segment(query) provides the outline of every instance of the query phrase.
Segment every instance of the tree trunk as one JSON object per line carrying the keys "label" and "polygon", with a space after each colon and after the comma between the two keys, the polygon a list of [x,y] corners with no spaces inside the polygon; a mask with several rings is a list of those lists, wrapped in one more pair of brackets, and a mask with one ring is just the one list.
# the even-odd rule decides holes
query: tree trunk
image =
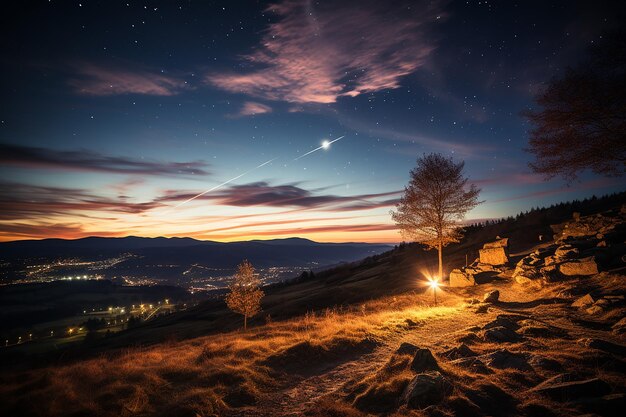
{"label": "tree trunk", "polygon": [[438,248],[438,266],[439,264],[438,272],[438,277],[439,282],[442,282],[443,280],[443,275],[442,256],[442,245],[443,244],[439,243]]}
{"label": "tree trunk", "polygon": [[247,314],[244,314],[244,331],[248,330],[247,329]]}

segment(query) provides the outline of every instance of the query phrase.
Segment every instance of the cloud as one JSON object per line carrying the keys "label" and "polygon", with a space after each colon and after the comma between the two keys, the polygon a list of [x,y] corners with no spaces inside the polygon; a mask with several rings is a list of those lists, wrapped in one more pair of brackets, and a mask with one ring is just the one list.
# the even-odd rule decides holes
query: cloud
{"label": "cloud", "polygon": [[67,239],[77,239],[90,236],[111,237],[125,236],[125,232],[115,232],[100,230],[85,230],[82,224],[73,223],[37,222],[35,223],[22,223],[0,224],[0,241],[5,240],[30,239],[41,239],[53,237],[61,237]]}
{"label": "cloud", "polygon": [[239,112],[231,116],[235,117],[252,116],[260,114],[268,113],[272,112],[272,107],[256,102],[249,101],[245,102]]}
{"label": "cloud", "polygon": [[248,73],[212,73],[207,75],[206,80],[209,84],[224,90],[272,100],[278,100],[296,103],[332,103],[342,96],[354,97],[361,94],[399,87],[401,78],[412,73],[424,64],[434,45],[428,37],[432,24],[442,17],[440,1],[423,1],[399,2],[396,7],[388,7],[388,3],[374,0],[319,4],[306,0],[286,0],[268,7],[267,11],[277,16],[278,20],[268,26],[256,50],[242,58],[258,68]]}
{"label": "cloud", "polygon": [[28,167],[33,167],[72,171],[101,172],[120,174],[153,175],[155,176],[208,175],[207,164],[201,161],[183,162],[171,162],[149,161],[124,157],[109,156],[89,151],[63,151],[37,147],[31,147],[7,144],[0,144],[0,164]]}
{"label": "cloud", "polygon": [[[345,196],[326,194],[317,195],[310,191],[300,187],[296,184],[272,185],[263,181],[238,185],[199,197],[202,200],[210,200],[222,205],[242,207],[257,206],[312,208],[322,208],[339,211],[361,210],[395,205],[396,200],[387,200],[383,202],[373,201],[379,198],[398,195],[403,191],[395,191],[380,193]],[[181,201],[193,197],[197,192],[182,193],[174,192],[169,192],[154,201],[161,202],[168,202]]]}
{"label": "cloud", "polygon": [[85,217],[103,220],[114,220],[116,219],[97,217],[96,213],[139,214],[161,206],[160,203],[152,201],[136,203],[127,201],[123,198],[109,198],[97,195],[82,189],[34,185],[11,182],[0,182],[0,220],[5,221],[49,218],[57,216],[65,216],[70,214],[74,217]]}
{"label": "cloud", "polygon": [[184,80],[164,74],[156,74],[150,71],[100,67],[92,64],[79,64],[75,69],[77,74],[67,82],[76,93],[85,95],[102,96],[130,94],[137,94],[163,96],[174,96],[189,87]]}

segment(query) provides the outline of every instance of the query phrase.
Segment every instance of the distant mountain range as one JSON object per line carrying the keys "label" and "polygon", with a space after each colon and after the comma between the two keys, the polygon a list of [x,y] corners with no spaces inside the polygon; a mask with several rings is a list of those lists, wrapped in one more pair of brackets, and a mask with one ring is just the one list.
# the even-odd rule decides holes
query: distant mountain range
{"label": "distant mountain range", "polygon": [[233,268],[245,258],[258,267],[287,266],[308,267],[316,265],[321,266],[353,261],[389,250],[390,245],[362,243],[319,243],[307,239],[295,238],[233,242],[228,243],[198,240],[190,238],[147,238],[130,236],[121,238],[91,237],[75,240],[53,239],[18,241],[0,243],[0,260],[9,261],[21,259],[36,258],[52,259],[62,257],[76,257],[94,259],[113,257],[125,253],[131,253],[137,256],[142,264],[169,264],[184,265],[199,264],[216,268]]}

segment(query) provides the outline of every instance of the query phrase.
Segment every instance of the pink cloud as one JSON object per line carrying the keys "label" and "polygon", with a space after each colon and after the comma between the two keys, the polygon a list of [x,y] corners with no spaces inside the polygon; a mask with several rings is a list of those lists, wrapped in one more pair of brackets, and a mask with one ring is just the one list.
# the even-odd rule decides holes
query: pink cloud
{"label": "pink cloud", "polygon": [[440,1],[416,1],[391,10],[385,7],[385,2],[370,1],[333,3],[329,5],[318,5],[306,0],[286,0],[268,7],[267,11],[278,16],[279,20],[268,27],[257,49],[243,58],[260,68],[250,73],[211,73],[205,78],[209,84],[233,93],[240,93],[272,100],[280,100],[295,103],[332,103],[342,96],[354,97],[360,94],[399,87],[401,78],[413,72],[423,64],[434,47],[425,34],[430,26],[441,17]]}
{"label": "pink cloud", "polygon": [[237,114],[233,115],[234,117],[251,116],[272,112],[272,107],[256,102],[249,101],[245,102],[241,109]]}
{"label": "pink cloud", "polygon": [[84,64],[77,66],[77,76],[69,80],[69,85],[79,94],[99,96],[130,94],[141,94],[146,95],[169,96],[176,95],[188,87],[185,81],[174,77],[143,70],[132,70],[102,67],[91,64]]}

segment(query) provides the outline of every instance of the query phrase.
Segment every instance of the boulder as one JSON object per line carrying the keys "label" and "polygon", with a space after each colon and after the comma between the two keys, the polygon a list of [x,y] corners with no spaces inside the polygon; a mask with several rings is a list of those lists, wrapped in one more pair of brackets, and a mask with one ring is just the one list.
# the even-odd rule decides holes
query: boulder
{"label": "boulder", "polygon": [[608,394],[611,390],[610,386],[605,382],[598,378],[593,378],[585,380],[571,380],[570,374],[562,374],[551,378],[539,384],[529,391],[537,393],[547,396],[556,401],[566,402],[584,397],[594,397]]}
{"label": "boulder", "polygon": [[450,273],[449,282],[450,287],[461,287],[472,286],[476,284],[474,277],[470,274],[466,273],[459,269],[453,269]]}
{"label": "boulder", "polygon": [[480,263],[492,265],[504,265],[508,263],[508,257],[506,249],[503,247],[496,247],[494,248],[484,248],[479,250],[480,259]]}
{"label": "boulder", "polygon": [[500,294],[498,290],[493,290],[486,293],[485,294],[483,298],[483,302],[490,303],[494,303],[498,301],[499,297]]}
{"label": "boulder", "polygon": [[410,343],[404,342],[403,342],[398,349],[397,349],[395,353],[401,355],[415,355],[416,353],[420,348]]}
{"label": "boulder", "polygon": [[409,383],[401,396],[400,403],[405,404],[408,408],[417,409],[423,409],[429,406],[440,403],[452,389],[451,385],[439,371],[432,371],[431,372],[423,373],[416,375]]}
{"label": "boulder", "polygon": [[436,360],[433,356],[429,349],[422,348],[418,348],[411,363],[410,368],[414,371],[420,373],[420,372],[431,371],[439,370],[439,366]]}
{"label": "boulder", "polygon": [[503,369],[516,369],[524,371],[533,369],[528,363],[524,355],[516,353],[513,353],[505,349],[503,349],[494,352],[488,355],[489,360],[487,361],[487,365],[494,368]]}
{"label": "boulder", "polygon": [[591,294],[587,294],[583,296],[574,301],[571,306],[579,308],[584,307],[591,305],[596,301]]}
{"label": "boulder", "polygon": [[585,258],[583,258],[575,261],[571,261],[563,263],[559,266],[559,270],[563,275],[570,276],[584,276],[593,275],[598,273],[597,265],[593,256]]}

